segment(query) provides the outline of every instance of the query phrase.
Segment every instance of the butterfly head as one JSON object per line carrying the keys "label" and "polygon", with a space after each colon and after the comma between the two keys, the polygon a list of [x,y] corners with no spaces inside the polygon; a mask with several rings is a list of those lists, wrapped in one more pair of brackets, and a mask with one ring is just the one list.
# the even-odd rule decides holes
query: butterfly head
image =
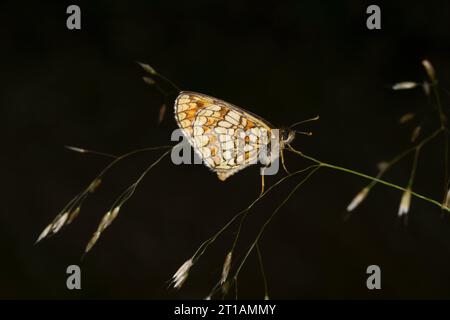
{"label": "butterfly head", "polygon": [[288,145],[294,140],[296,132],[293,130],[289,128],[285,128],[287,129],[281,129],[280,136],[280,141],[283,146],[286,145]]}

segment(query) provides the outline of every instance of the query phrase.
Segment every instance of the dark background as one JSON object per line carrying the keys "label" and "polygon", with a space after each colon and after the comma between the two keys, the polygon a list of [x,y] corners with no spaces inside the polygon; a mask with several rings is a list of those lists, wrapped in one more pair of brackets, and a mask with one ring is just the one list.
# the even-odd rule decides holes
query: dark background
{"label": "dark background", "polygon": [[[195,266],[181,291],[167,289],[167,281],[183,262],[190,257],[199,244],[259,195],[258,167],[248,168],[223,183],[203,166],[175,166],[167,158],[151,172],[82,264],[82,291],[66,290],[66,266],[79,263],[84,246],[113,201],[160,152],[148,153],[126,160],[109,174],[100,189],[87,200],[77,221],[53,238],[32,246],[40,232],[72,197],[82,189],[109,160],[101,157],[75,154],[62,148],[67,144],[118,154],[142,147],[168,144],[175,125],[170,105],[164,124],[157,125],[158,110],[164,98],[140,79],[144,72],[133,61],[147,62],[184,89],[212,95],[248,109],[275,124],[284,126],[320,113],[322,120],[304,127],[314,131],[314,137],[298,137],[293,145],[320,159],[376,175],[376,165],[410,146],[409,136],[417,121],[400,126],[397,119],[407,111],[425,110],[431,114],[424,120],[424,133],[432,131],[436,118],[422,91],[391,92],[388,85],[405,80],[424,81],[425,75],[419,61],[427,57],[435,66],[443,88],[450,87],[450,4],[446,1],[380,3],[383,29],[370,31],[366,27],[368,1],[295,1],[269,4],[234,1],[159,1],[31,2],[9,1],[0,3],[1,75],[0,115],[2,122],[0,238],[0,298],[203,298],[220,276],[224,256],[230,247],[236,225],[225,233]],[[437,207],[414,198],[407,228],[396,218],[401,192],[378,185],[350,219],[344,220],[346,204],[367,183],[360,178],[324,169],[302,187],[268,227],[261,243],[271,298],[297,299],[314,298],[450,298],[450,222]],[[442,140],[423,149],[414,190],[437,199],[442,196]],[[294,185],[293,179],[253,209],[244,227],[237,254],[242,255],[262,223]],[[262,298],[264,293],[256,257],[252,254],[239,280],[240,298]],[[369,291],[366,287],[366,268],[375,263],[382,269],[382,291]],[[79,4],[82,12],[81,31],[66,30],[66,9],[69,4]],[[385,178],[406,186],[412,163],[408,157]],[[291,171],[307,164],[290,154],[286,160]],[[265,181],[269,185],[285,174],[281,172]],[[443,94],[444,106],[448,108],[449,95]]]}

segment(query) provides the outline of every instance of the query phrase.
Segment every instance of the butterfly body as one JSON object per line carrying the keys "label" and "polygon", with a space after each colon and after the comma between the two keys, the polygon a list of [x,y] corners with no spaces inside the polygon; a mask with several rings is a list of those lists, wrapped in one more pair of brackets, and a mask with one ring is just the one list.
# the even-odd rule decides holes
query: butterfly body
{"label": "butterfly body", "polygon": [[[274,125],[244,109],[222,100],[199,93],[184,91],[177,96],[175,103],[175,119],[183,133],[207,167],[216,173],[219,179],[223,181],[235,173],[254,163],[258,160],[267,165],[279,157],[279,152],[271,153],[270,148],[273,141],[275,130]],[[277,141],[282,149],[286,143],[292,142],[295,132],[288,129],[282,130]]]}

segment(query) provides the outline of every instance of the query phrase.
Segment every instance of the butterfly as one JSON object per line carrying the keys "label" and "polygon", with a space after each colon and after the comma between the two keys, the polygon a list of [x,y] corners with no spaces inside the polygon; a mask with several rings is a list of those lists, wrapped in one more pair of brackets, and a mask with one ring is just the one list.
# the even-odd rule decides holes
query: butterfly
{"label": "butterfly", "polygon": [[204,94],[187,91],[181,91],[175,101],[174,111],[177,124],[197,154],[203,161],[205,165],[215,172],[220,180],[224,181],[237,172],[255,163],[260,159],[266,166],[277,159],[280,155],[284,166],[282,150],[286,145],[292,142],[295,136],[295,130],[287,129],[281,129],[278,137],[279,153],[271,154],[269,150],[274,139],[275,127],[264,119],[244,109],[219,99]]}

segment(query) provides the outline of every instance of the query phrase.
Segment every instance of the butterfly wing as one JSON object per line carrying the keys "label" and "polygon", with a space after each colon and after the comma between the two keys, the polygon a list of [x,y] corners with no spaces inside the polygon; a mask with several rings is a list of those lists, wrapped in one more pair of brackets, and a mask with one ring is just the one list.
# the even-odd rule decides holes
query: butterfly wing
{"label": "butterfly wing", "polygon": [[196,152],[210,169],[217,173],[219,179],[223,181],[235,173],[256,162],[260,151],[267,146],[270,140],[272,124],[243,109],[221,100],[203,94],[192,92],[181,92],[175,102],[175,117],[178,125]]}

